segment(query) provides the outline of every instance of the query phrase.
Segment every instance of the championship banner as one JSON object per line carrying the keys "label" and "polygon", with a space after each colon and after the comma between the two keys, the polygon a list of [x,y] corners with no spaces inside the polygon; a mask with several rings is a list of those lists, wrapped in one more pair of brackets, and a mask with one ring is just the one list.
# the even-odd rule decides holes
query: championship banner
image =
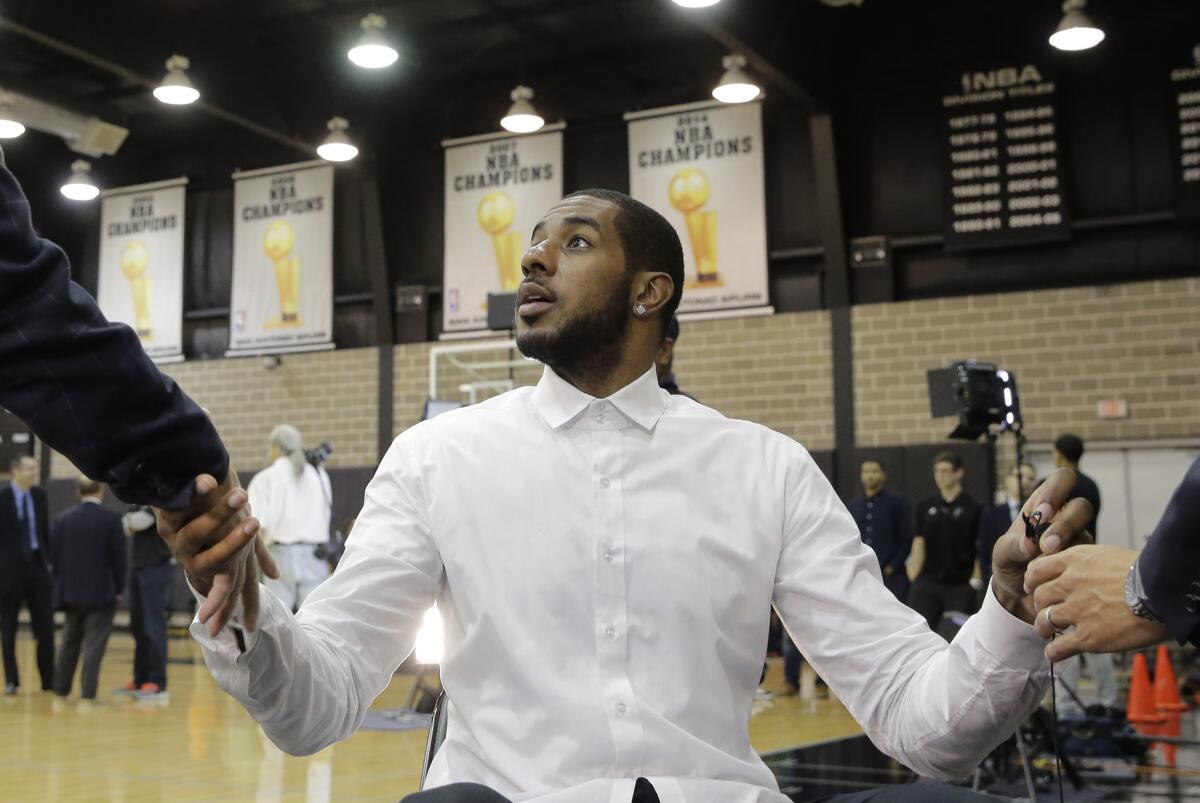
{"label": "championship banner", "polygon": [[733,105],[707,102],[625,114],[628,123],[630,195],[664,215],[675,227],[683,244],[685,264],[685,289],[679,309],[682,313],[766,306],[768,301],[766,221],[761,104],[753,103]]}
{"label": "championship banner", "polygon": [[126,323],[136,331],[146,354],[159,363],[182,361],[182,317],[185,201],[186,177],[172,180],[110,190],[102,194],[99,260],[98,304],[109,320]]}
{"label": "championship banner", "polygon": [[487,330],[487,295],[493,293],[515,291],[521,280],[520,262],[535,223],[562,197],[562,123],[545,127],[537,134],[516,136],[506,133],[443,141],[445,156],[445,226],[443,328],[444,332]]}
{"label": "championship banner", "polygon": [[332,336],[333,304],[332,279],[333,241],[333,167],[322,160],[233,174],[235,211],[229,356],[333,349]]}

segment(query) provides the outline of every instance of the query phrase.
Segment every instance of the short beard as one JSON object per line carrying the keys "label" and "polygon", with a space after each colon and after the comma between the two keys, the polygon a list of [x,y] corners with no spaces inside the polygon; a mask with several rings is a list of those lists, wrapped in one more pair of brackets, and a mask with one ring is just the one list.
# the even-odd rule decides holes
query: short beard
{"label": "short beard", "polygon": [[626,273],[626,279],[617,286],[602,307],[579,315],[562,323],[558,331],[546,332],[527,331],[516,336],[516,345],[523,355],[541,361],[565,379],[573,381],[605,378],[624,358],[625,337],[631,313],[628,301],[633,279],[632,275]]}

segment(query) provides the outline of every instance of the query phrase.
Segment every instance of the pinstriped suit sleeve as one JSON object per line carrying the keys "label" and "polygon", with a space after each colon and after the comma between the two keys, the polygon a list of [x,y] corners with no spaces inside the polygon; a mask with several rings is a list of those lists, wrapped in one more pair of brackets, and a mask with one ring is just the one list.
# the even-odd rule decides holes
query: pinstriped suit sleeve
{"label": "pinstriped suit sleeve", "polygon": [[89,476],[108,483],[119,498],[129,502],[172,508],[185,507],[191,498],[192,479],[202,472],[223,478],[228,468],[228,455],[207,416],[172,380],[158,371],[129,326],[107,322],[91,295],[71,281],[69,261],[61,248],[36,236],[28,203],[14,176],[7,170],[0,150],[0,404],[22,419],[42,441],[61,452]]}

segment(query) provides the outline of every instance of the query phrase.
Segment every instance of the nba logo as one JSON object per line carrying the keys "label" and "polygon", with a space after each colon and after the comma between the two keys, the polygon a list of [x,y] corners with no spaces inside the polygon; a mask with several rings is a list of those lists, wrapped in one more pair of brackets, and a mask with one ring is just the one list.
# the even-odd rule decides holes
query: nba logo
{"label": "nba logo", "polygon": [[449,297],[448,301],[449,305],[449,311],[453,314],[457,313],[459,309],[459,293],[458,289],[451,289],[449,292]]}
{"label": "nba logo", "polygon": [[245,330],[245,313],[243,309],[236,312],[234,320],[234,330],[240,332]]}

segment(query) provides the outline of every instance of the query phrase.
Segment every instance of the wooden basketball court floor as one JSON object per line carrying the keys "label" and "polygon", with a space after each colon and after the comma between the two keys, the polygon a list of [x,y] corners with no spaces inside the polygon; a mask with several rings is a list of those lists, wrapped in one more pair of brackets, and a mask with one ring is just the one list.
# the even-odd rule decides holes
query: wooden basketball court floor
{"label": "wooden basketball court floor", "polygon": [[[65,702],[40,689],[34,659],[34,643],[26,630],[17,637],[22,687],[15,697],[0,697],[0,801],[171,801],[303,801],[307,803],[354,800],[395,801],[417,788],[425,744],[424,729],[399,732],[362,731],[312,757],[290,758],[271,745],[240,706],[216,687],[191,639],[172,638],[170,645],[169,703],[147,702],[114,697],[111,692],[131,676],[133,639],[123,631],[113,634],[103,663],[97,707],[80,705],[78,682]],[[804,701],[779,697],[756,705],[750,728],[751,741],[762,754],[861,732],[837,700]],[[414,678],[398,674],[374,707],[401,707]],[[774,692],[783,689],[781,661],[772,659],[764,687]]]}

